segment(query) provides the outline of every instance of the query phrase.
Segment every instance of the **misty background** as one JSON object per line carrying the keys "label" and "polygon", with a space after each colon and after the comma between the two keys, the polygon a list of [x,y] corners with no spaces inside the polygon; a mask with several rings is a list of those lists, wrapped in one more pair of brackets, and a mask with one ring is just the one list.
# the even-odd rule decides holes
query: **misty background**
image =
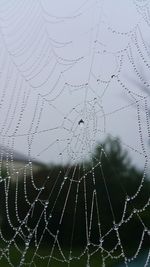
{"label": "misty background", "polygon": [[150,43],[149,38],[150,16],[149,1],[143,0],[126,1],[100,0],[69,0],[57,1],[47,0],[12,1],[1,0],[0,5],[0,147],[0,260],[3,266],[22,266],[27,265],[64,267],[83,266],[89,267],[102,265],[115,266],[121,262],[126,266],[130,266],[130,262],[136,262],[140,256],[144,257],[145,267],[149,265],[149,199],[150,183],[149,179],[150,141],[150,84],[149,80],[150,60]]}
{"label": "misty background", "polygon": [[146,112],[150,109],[149,96],[149,58],[150,48],[147,19],[146,9],[149,5],[147,1],[109,1],[84,0],[72,1],[67,0],[63,1],[8,1],[0,1],[0,22],[1,28],[0,39],[1,55],[0,59],[1,81],[0,97],[1,97],[0,143],[7,147],[11,154],[15,150],[29,156],[29,160],[33,159],[47,163],[53,162],[57,163],[78,162],[89,157],[98,142],[102,142],[109,134],[113,139],[120,137],[122,144],[129,152],[134,163],[142,169],[145,163],[145,158],[149,158],[149,119]]}

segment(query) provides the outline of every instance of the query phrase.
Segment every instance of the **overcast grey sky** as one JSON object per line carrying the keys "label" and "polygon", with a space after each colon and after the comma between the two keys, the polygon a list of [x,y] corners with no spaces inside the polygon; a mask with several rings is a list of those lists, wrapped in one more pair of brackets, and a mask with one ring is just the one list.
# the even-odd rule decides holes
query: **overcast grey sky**
{"label": "overcast grey sky", "polygon": [[[1,58],[0,56],[1,83],[0,94],[1,100],[0,104],[1,114],[0,127],[1,131],[0,140],[4,145],[28,155],[33,158],[47,162],[55,162],[78,161],[86,157],[94,148],[97,142],[104,140],[109,133],[114,138],[121,137],[123,146],[129,150],[134,162],[143,167],[145,160],[145,156],[149,156],[148,139],[148,122],[146,118],[145,103],[149,106],[149,54],[150,50],[148,17],[149,13],[149,1],[133,1],[107,0],[103,1],[89,0],[26,1],[0,1],[0,25],[1,29],[0,40]],[[80,123],[81,118],[84,123]]]}

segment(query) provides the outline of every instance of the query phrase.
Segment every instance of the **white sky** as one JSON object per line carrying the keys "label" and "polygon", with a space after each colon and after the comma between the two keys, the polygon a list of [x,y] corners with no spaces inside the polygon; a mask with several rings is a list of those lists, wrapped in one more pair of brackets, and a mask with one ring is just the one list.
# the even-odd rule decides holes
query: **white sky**
{"label": "white sky", "polygon": [[[0,95],[1,99],[0,105],[1,113],[0,128],[1,143],[7,146],[44,162],[65,162],[69,160],[76,161],[81,160],[92,151],[97,142],[105,139],[109,133],[114,137],[120,136],[125,148],[131,147],[129,150],[134,162],[143,167],[145,159],[139,132],[139,123],[141,123],[142,138],[145,146],[145,154],[149,156],[147,123],[144,108],[144,96],[149,106],[149,44],[149,30],[148,19],[149,1],[133,1],[107,0],[103,1],[89,0],[35,1],[12,1],[0,1],[0,25],[1,29],[0,40],[1,55],[0,59],[1,81]],[[140,120],[138,120],[137,109],[135,101],[138,101],[140,113]],[[81,119],[85,122],[82,126],[78,124]],[[133,69],[133,59],[137,69]],[[138,69],[143,81],[137,74]],[[125,87],[120,85],[118,78]],[[135,39],[136,37],[138,45],[136,47]],[[143,83],[147,82],[147,88]],[[121,59],[122,66],[120,71]]]}

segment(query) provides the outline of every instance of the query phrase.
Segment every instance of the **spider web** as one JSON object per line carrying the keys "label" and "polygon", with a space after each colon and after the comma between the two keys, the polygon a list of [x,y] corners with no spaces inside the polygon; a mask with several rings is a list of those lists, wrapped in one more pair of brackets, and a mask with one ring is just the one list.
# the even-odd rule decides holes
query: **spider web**
{"label": "spider web", "polygon": [[[38,266],[39,262],[44,266],[72,266],[83,260],[82,266],[92,266],[92,258],[97,256],[101,265],[106,267],[109,260],[122,260],[126,266],[135,261],[142,249],[145,238],[149,236],[150,232],[142,216],[143,212],[148,211],[150,202],[148,197],[141,208],[136,208],[134,203],[142,191],[148,170],[149,156],[149,149],[146,142],[150,139],[149,108],[150,83],[148,78],[150,67],[150,46],[148,38],[150,23],[150,11],[149,1],[141,0],[121,2],[88,0],[72,1],[42,1],[0,1],[0,47],[1,51],[0,68],[1,87],[0,92],[0,109],[1,113],[0,128],[1,157],[0,162],[1,175],[0,180],[1,199],[0,258],[7,266]],[[108,169],[111,165],[106,150],[100,145],[100,154],[91,164],[90,170],[86,168],[86,161],[92,158],[93,152],[98,141],[102,141],[109,133],[114,140],[119,134],[122,138],[122,144],[130,153],[136,162],[140,162],[143,173],[140,183],[133,194],[129,196],[127,192],[122,192],[123,197],[122,216],[118,222],[113,209],[113,202],[110,197],[102,162],[102,157],[107,159]],[[136,249],[133,254],[129,256],[122,241],[121,229],[127,228],[136,216],[141,227],[140,237]],[[102,223],[104,210],[102,201],[99,196],[95,171],[97,167],[104,181],[105,189],[105,195],[109,204],[107,206],[112,218],[104,228]],[[41,161],[48,163],[58,164],[58,169],[56,173],[52,165],[50,173],[44,178],[39,178],[34,172],[34,166]],[[22,152],[27,156],[23,166],[16,162],[16,150]],[[84,242],[80,249],[76,250],[77,237],[82,234]],[[113,237],[114,242],[111,248],[106,248],[105,241]],[[149,266],[150,250],[147,254],[143,267]],[[97,240],[91,240],[95,230]],[[41,249],[46,241],[48,249]],[[5,232],[2,225],[5,216]],[[68,246],[64,250],[64,240]],[[17,264],[13,259],[17,254]],[[6,174],[2,173],[5,166]]]}

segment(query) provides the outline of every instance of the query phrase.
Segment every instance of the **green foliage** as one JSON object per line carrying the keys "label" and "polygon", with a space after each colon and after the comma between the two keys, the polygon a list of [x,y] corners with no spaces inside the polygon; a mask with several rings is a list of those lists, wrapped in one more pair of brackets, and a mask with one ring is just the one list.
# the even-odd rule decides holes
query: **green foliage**
{"label": "green foliage", "polygon": [[[136,193],[140,185],[143,176],[142,172],[132,165],[131,161],[127,152],[122,147],[119,139],[112,140],[109,136],[103,144],[98,144],[93,153],[91,160],[83,164],[73,165],[52,165],[46,169],[42,169],[34,174],[34,180],[35,186],[33,186],[32,177],[28,176],[25,184],[21,178],[18,185],[18,209],[20,220],[24,219],[30,207],[26,201],[24,192],[26,187],[29,201],[33,203],[38,194],[34,187],[41,188],[44,184],[44,188],[38,196],[38,201],[35,203],[33,211],[28,218],[28,226],[33,230],[38,223],[37,235],[38,241],[45,228],[44,214],[42,217],[43,207],[42,202],[49,200],[46,216],[52,213],[52,218],[49,223],[48,227],[55,236],[59,229],[59,238],[61,247],[70,247],[71,236],[74,229],[73,247],[80,247],[82,252],[87,243],[85,211],[87,214],[88,225],[90,221],[93,192],[96,192],[97,201],[98,205],[96,210],[96,198],[94,198],[94,205],[91,229],[90,241],[99,245],[99,232],[98,223],[101,223],[102,236],[113,226],[113,222],[119,223],[122,218],[125,200],[127,196],[131,197]],[[119,230],[123,245],[128,251],[136,245],[141,237],[141,233],[143,229],[142,221],[149,228],[150,217],[148,208],[139,214],[140,218],[135,214],[132,221],[127,225],[121,226]],[[147,202],[149,197],[150,187],[150,182],[146,179],[139,193],[131,203],[129,203],[126,212],[126,219],[133,211],[133,209],[141,209]],[[12,181],[9,187],[9,195],[8,197],[9,203],[10,218],[14,226],[19,226],[16,216],[15,211],[16,183]],[[1,225],[4,236],[13,236],[14,232],[8,222],[5,206],[5,201],[1,201],[1,217],[2,215]],[[105,240],[104,247],[108,250],[116,244],[116,236],[113,231]],[[54,240],[47,235],[43,236],[42,246],[53,244]],[[1,196],[4,196],[4,183],[1,183]],[[148,246],[148,242],[145,238],[144,247]],[[85,202],[88,206],[86,211]],[[40,215],[42,220],[39,221]],[[63,218],[61,219],[63,213]]]}

